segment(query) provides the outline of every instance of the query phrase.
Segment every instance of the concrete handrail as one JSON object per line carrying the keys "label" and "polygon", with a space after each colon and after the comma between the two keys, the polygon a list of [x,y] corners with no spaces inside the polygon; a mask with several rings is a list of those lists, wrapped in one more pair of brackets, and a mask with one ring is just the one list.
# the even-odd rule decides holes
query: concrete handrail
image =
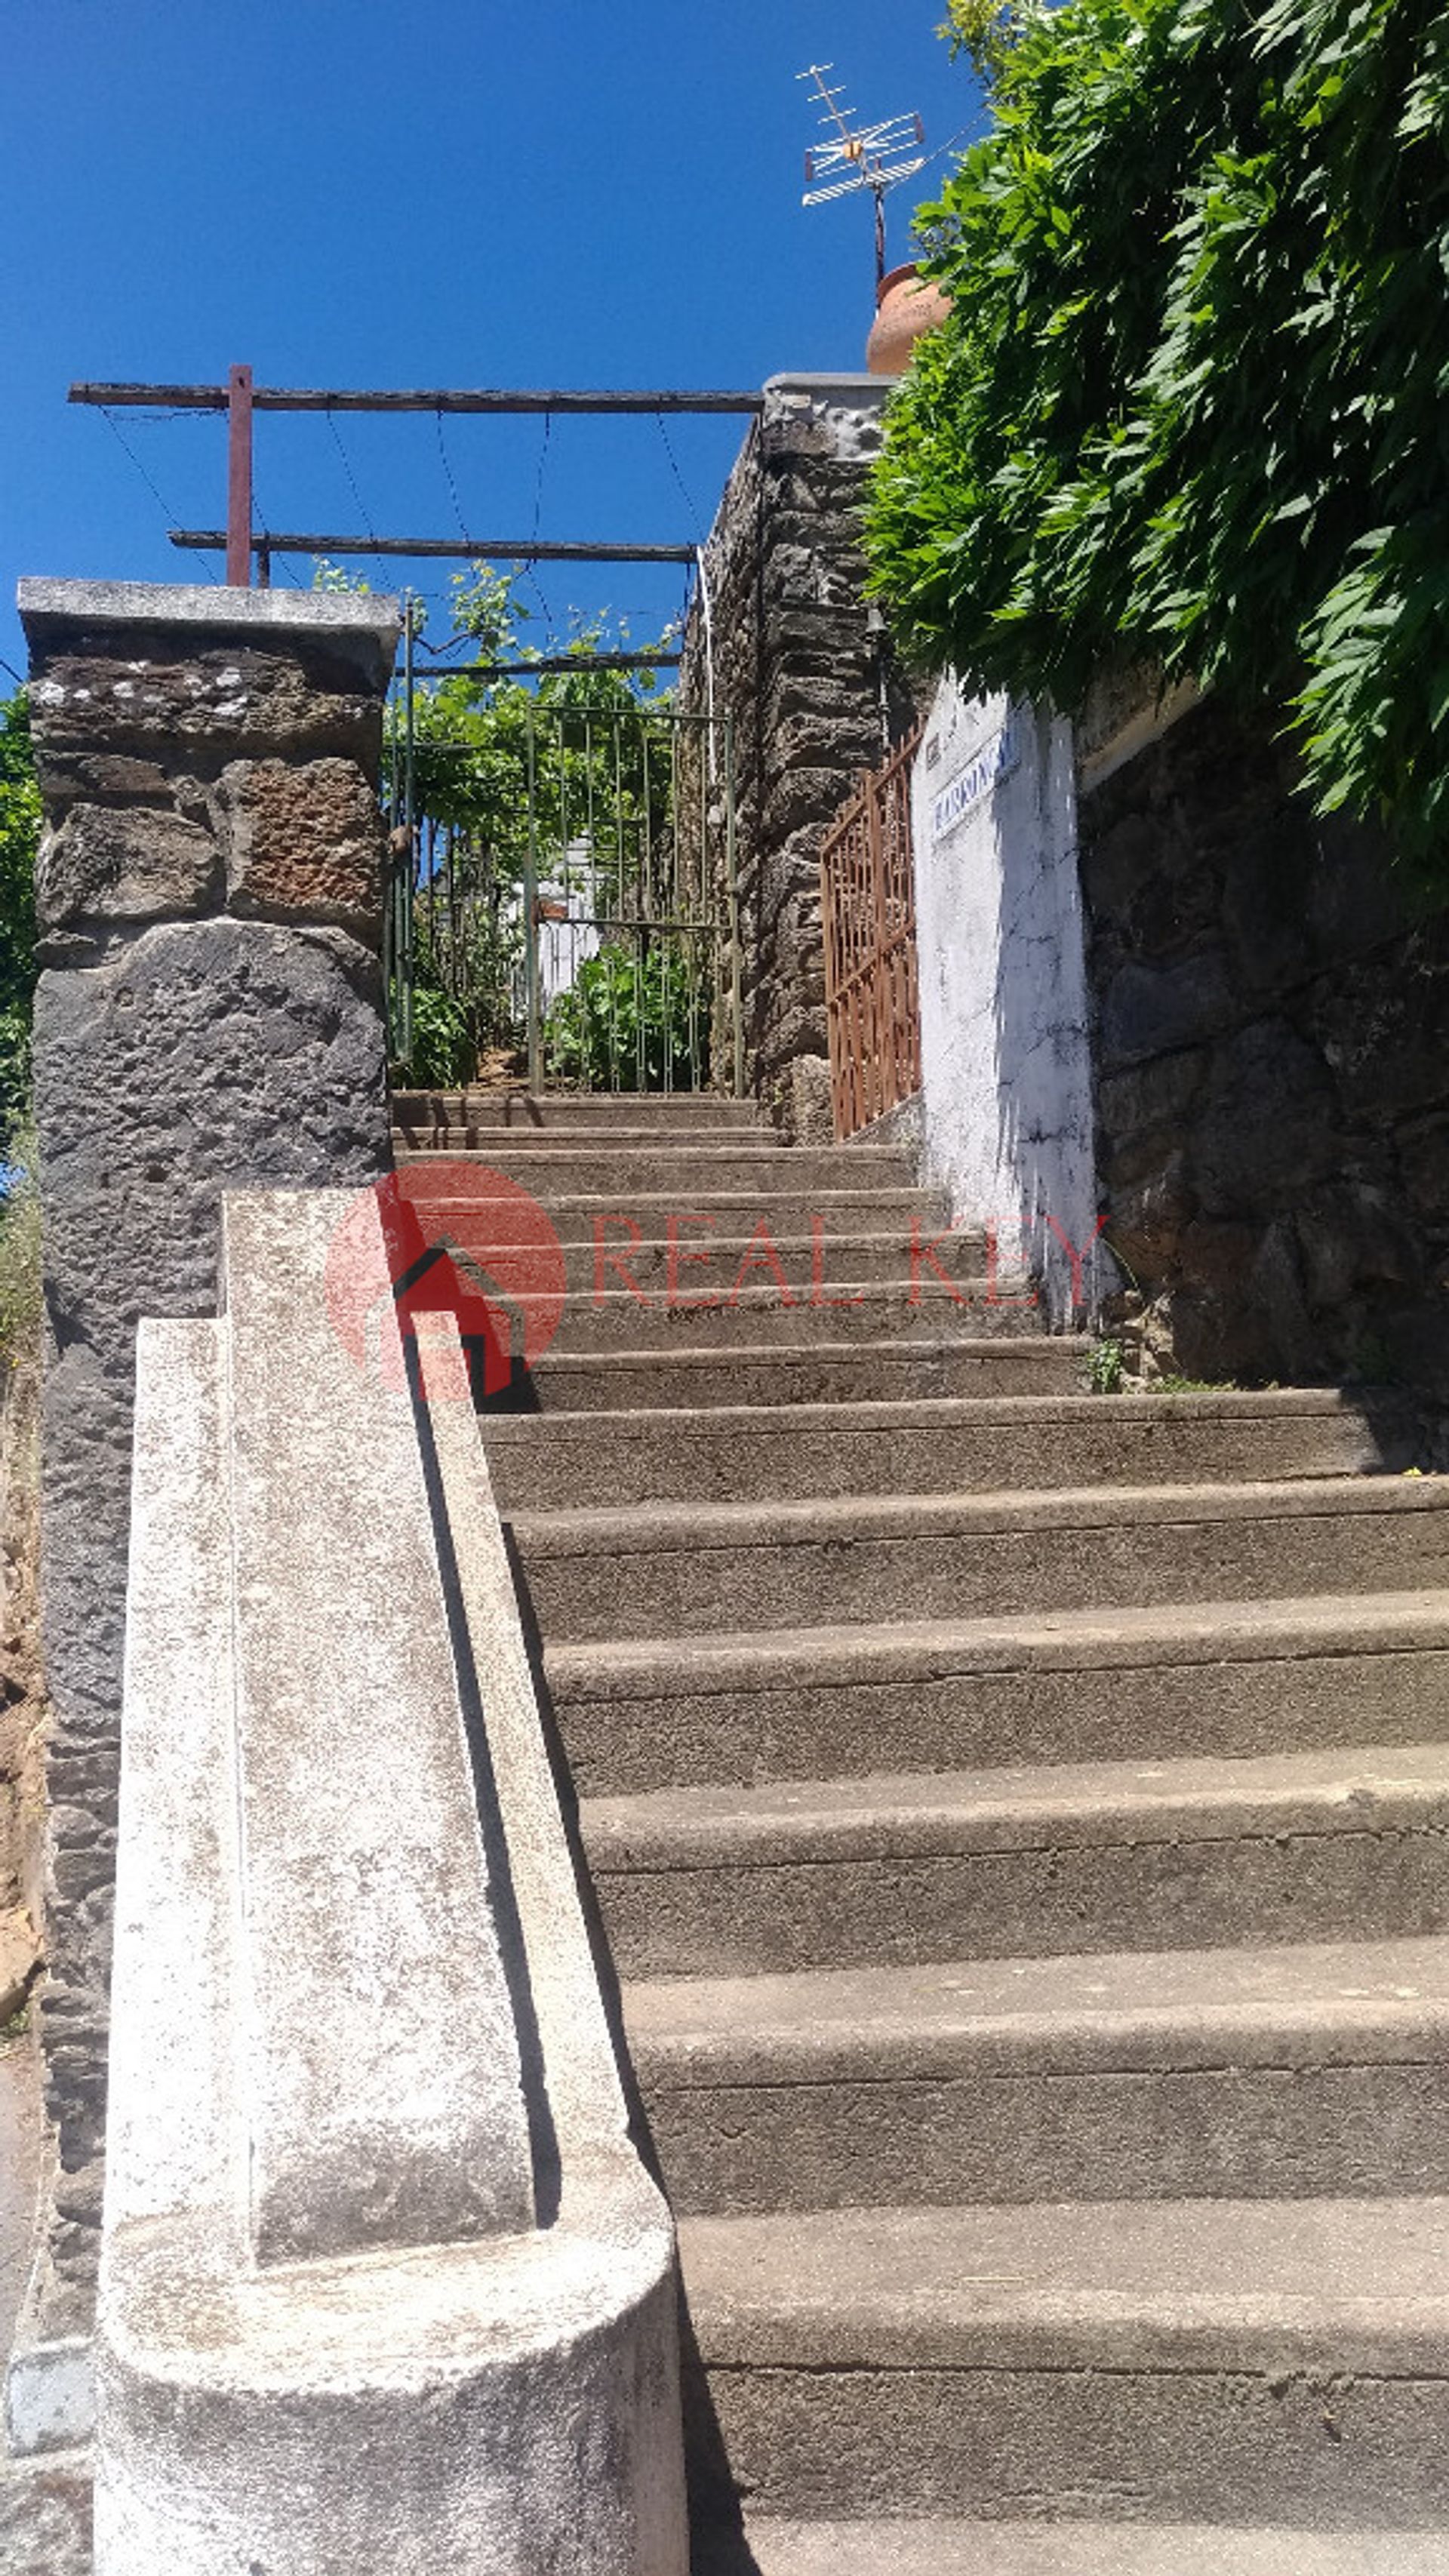
{"label": "concrete handrail", "polygon": [[[437,1403],[416,1419],[403,1376],[377,1209],[344,1193],[280,1193],[226,1202],[226,1315],[216,1323],[145,1323],[140,1332],[112,2037],[110,2140],[98,2339],[97,2576],[220,2576],[221,2570],[515,2576],[545,2568],[598,2576],[683,2576],[686,2559],[671,2222],[634,2151],[475,1419],[466,1403]],[[384,1305],[384,1368],[359,1364],[328,1316],[329,1259],[345,1241],[349,1299]]]}

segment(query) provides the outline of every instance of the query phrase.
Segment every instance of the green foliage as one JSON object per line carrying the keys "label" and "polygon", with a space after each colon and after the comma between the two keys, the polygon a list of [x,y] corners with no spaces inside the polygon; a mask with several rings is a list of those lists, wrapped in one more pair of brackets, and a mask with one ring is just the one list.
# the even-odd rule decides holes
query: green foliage
{"label": "green foliage", "polygon": [[547,1018],[545,1037],[550,1062],[565,1082],[596,1089],[646,1090],[703,1088],[709,1073],[710,1003],[679,949],[655,945],[644,955],[621,943],[609,943],[582,965],[571,987],[556,1000]]}
{"label": "green foliage", "polygon": [[36,1136],[29,1119],[12,1133],[9,1145],[6,1195],[0,1201],[0,1364],[11,1368],[39,1352],[42,1309],[41,1221]]}
{"label": "green foliage", "polygon": [[1030,11],[1031,0],[947,0],[947,17],[938,31],[947,42],[953,55],[964,54],[984,87],[991,87],[1017,44]]}
{"label": "green foliage", "polygon": [[28,1098],[31,1018],[35,976],[35,863],[42,809],[34,772],[26,699],[23,691],[0,703],[0,1146],[9,1135]]}
{"label": "green foliage", "polygon": [[370,596],[371,585],[364,575],[350,573],[327,558],[314,558],[311,586],[314,591],[332,594]]}
{"label": "green foliage", "polygon": [[[892,413],[869,513],[874,576],[907,645],[931,665],[953,662],[967,684],[1077,703],[1105,657],[1125,653],[1257,699],[1287,699],[1319,806],[1391,814],[1404,845],[1442,859],[1449,836],[1449,489],[1442,436],[1449,355],[1449,9],[1418,0],[1073,0],[1016,16],[993,61],[995,124],[922,217],[930,270],[954,296],[951,319],[921,343]],[[952,16],[968,50],[996,21],[973,0]]]}
{"label": "green foliage", "polygon": [[466,1003],[438,985],[423,981],[415,983],[412,1005],[412,1048],[409,1070],[413,1083],[426,1087],[447,1087],[469,1083],[476,1071],[479,1041]]}
{"label": "green foliage", "polygon": [[[564,880],[570,848],[588,846],[597,895],[616,912],[640,851],[667,848],[673,778],[667,760],[646,755],[641,728],[621,723],[646,703],[664,707],[653,668],[627,673],[588,669],[587,658],[629,640],[623,623],[573,621],[566,639],[536,647],[525,640],[515,577],[477,563],[453,579],[452,629],[470,641],[480,662],[523,665],[524,674],[489,678],[471,671],[421,673],[414,700],[414,804],[423,856],[415,894],[415,977],[411,1079],[421,1083],[471,1080],[482,1050],[521,1043],[522,889],[531,862],[542,885]],[[567,1078],[582,1079],[596,1014],[583,999],[558,1024]],[[640,991],[665,1014],[644,1051],[663,1062],[670,1049],[669,990],[646,977]],[[528,665],[561,656],[580,668],[528,676]],[[404,747],[395,739],[391,758],[400,776]]]}
{"label": "green foliage", "polygon": [[1095,1394],[1112,1395],[1121,1391],[1125,1374],[1125,1350],[1121,1339],[1104,1336],[1096,1341],[1087,1357],[1085,1371],[1089,1391]]}
{"label": "green foliage", "polygon": [[[479,564],[454,579],[453,627],[474,642],[479,661],[527,665],[565,655],[581,664],[579,670],[489,680],[470,673],[422,673],[415,699],[414,744],[415,798],[417,812],[471,833],[488,849],[494,872],[520,882],[530,836],[530,738],[541,716],[578,716],[560,760],[533,761],[535,826],[545,842],[559,845],[590,820],[599,839],[638,821],[640,783],[614,774],[611,727],[588,728],[588,713],[629,713],[647,693],[656,706],[654,670],[625,673],[584,668],[588,656],[628,641],[627,626],[574,620],[564,642],[530,645],[520,632],[528,614],[516,603],[514,577]],[[667,783],[661,774],[650,791],[663,800]]]}

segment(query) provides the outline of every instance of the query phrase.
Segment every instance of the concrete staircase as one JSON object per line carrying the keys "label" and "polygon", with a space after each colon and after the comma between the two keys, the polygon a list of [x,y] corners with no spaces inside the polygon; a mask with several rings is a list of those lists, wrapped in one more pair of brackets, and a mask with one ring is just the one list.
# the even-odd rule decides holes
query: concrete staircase
{"label": "concrete staircase", "polygon": [[[525,1181],[550,1209],[579,1291],[533,1381],[535,1411],[490,1419],[487,1446],[536,1618],[650,2135],[678,2218],[687,2295],[691,2468],[701,2576],[1423,2576],[1449,2568],[1449,1483],[1415,1475],[1394,1404],[1318,1390],[1106,1398],[1082,1391],[1082,1344],[1045,1335],[976,1242],[950,1246],[951,1290],[909,1250],[942,1223],[890,1151],[788,1152],[734,1105],[684,1101],[490,1103],[478,1096],[399,1103],[398,1157],[442,1151]],[[785,1273],[693,1314],[668,1305],[668,1217],[714,1217],[714,1260],[683,1273],[682,1295],[727,1288],[762,1220]],[[633,1289],[590,1286],[594,1217],[623,1211],[639,1228]]]}

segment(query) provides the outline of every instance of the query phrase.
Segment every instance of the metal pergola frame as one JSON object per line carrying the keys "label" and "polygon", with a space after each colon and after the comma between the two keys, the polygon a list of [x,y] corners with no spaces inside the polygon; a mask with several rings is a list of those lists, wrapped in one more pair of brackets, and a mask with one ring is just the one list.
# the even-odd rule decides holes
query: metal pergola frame
{"label": "metal pergola frame", "polygon": [[253,422],[256,411],[311,413],[559,414],[760,415],[765,397],[753,391],[514,389],[290,389],[255,386],[250,366],[232,365],[226,385],[73,382],[68,400],[105,409],[134,407],[225,413],[228,421],[227,523],[224,531],[171,531],[172,544],[198,550],[225,550],[228,585],[249,587],[254,559],[266,584],[272,554],[293,553],[409,556],[464,560],[498,557],[519,561],[694,562],[695,547],[454,540],[256,533],[253,526]]}

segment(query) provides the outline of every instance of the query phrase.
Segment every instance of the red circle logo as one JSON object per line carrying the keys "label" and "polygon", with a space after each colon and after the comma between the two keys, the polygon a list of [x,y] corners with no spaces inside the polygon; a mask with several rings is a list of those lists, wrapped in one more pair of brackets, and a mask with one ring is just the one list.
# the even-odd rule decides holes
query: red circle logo
{"label": "red circle logo", "polygon": [[[410,1357],[427,1400],[497,1398],[518,1387],[553,1339],[563,1316],[567,1284],[566,1261],[557,1232],[538,1200],[507,1175],[476,1162],[431,1155],[385,1176],[358,1197],[333,1234],[326,1261],[325,1292],[329,1318],[345,1350],[360,1369],[377,1368],[385,1385],[401,1392],[410,1384]],[[427,1318],[453,1316],[464,1358],[463,1378],[436,1345],[430,1358]],[[380,1217],[397,1334],[385,1330],[374,1260],[374,1207]]]}

